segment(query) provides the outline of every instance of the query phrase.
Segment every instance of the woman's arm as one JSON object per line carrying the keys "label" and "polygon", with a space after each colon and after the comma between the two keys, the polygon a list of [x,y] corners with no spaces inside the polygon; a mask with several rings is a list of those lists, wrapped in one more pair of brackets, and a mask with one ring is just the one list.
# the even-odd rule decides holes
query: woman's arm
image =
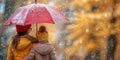
{"label": "woman's arm", "polygon": [[35,52],[33,48],[32,48],[30,52],[24,59],[25,60],[34,60],[35,58]]}

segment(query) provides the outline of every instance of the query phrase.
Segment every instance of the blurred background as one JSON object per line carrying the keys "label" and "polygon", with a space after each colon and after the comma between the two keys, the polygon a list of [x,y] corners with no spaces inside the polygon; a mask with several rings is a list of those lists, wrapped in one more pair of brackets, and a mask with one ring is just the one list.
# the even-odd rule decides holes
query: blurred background
{"label": "blurred background", "polygon": [[[51,5],[57,8],[61,11],[68,17],[70,21],[65,23],[62,27],[57,27],[53,24],[38,24],[40,25],[44,25],[46,26],[49,33],[49,42],[55,46],[57,53],[58,60],[119,60],[120,58],[120,17],[120,0],[37,0],[37,3],[43,4],[42,3]],[[15,35],[15,27],[13,26],[5,26],[4,23],[14,11],[18,8],[22,6],[28,5],[34,3],[34,0],[0,0],[0,60],[6,60],[6,56],[7,48],[9,44],[9,38],[14,35]],[[36,29],[35,31],[35,25],[32,25],[32,30],[31,35],[35,36]]]}

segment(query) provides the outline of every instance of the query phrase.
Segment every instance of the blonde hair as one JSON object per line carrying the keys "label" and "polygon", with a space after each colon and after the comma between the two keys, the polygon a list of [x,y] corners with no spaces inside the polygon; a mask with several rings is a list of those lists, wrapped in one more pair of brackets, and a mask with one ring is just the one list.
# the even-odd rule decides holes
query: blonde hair
{"label": "blonde hair", "polygon": [[45,26],[40,26],[38,32],[37,30],[36,36],[39,41],[48,41],[48,33]]}
{"label": "blonde hair", "polygon": [[48,41],[48,32],[40,32],[38,31],[36,35],[37,39],[40,41]]}

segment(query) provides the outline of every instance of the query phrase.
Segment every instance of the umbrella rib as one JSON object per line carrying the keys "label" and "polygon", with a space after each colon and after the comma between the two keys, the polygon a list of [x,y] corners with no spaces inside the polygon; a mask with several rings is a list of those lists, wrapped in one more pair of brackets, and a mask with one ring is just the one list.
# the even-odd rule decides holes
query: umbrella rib
{"label": "umbrella rib", "polygon": [[53,18],[54,21],[53,21],[55,24],[55,20],[54,19],[51,14],[47,6],[45,5],[43,5],[47,10],[52,20]]}
{"label": "umbrella rib", "polygon": [[[33,6],[29,7],[28,12],[29,12],[32,7]],[[29,18],[27,17],[29,13],[26,14],[26,19]],[[27,25],[25,24],[26,20],[25,19],[24,25]],[[33,5],[34,5],[34,4],[33,3]]]}

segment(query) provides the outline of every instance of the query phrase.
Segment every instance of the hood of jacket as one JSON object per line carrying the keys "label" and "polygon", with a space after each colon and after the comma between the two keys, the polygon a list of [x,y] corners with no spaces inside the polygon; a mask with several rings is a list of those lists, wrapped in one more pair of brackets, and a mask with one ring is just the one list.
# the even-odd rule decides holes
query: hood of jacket
{"label": "hood of jacket", "polygon": [[51,52],[53,48],[51,44],[47,43],[41,43],[43,44],[39,43],[34,46],[34,50],[41,55],[47,55],[51,53],[49,52]]}
{"label": "hood of jacket", "polygon": [[24,35],[26,36],[21,36],[17,46],[16,49],[19,50],[24,50],[28,47],[30,47],[28,46],[32,44],[32,43],[37,41],[36,38],[33,37],[28,35]]}

